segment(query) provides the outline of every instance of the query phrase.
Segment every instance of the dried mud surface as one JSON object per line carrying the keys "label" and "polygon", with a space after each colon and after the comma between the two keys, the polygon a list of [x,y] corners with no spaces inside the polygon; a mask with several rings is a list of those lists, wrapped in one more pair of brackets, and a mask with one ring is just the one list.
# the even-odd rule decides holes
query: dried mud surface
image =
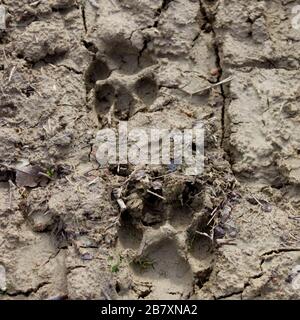
{"label": "dried mud surface", "polygon": [[[266,1],[226,0],[53,0],[27,1],[1,0],[8,12],[7,30],[0,33],[0,255],[0,299],[300,299],[299,275],[300,263],[299,223],[300,199],[300,57],[300,33],[291,27],[291,9],[298,1],[278,0]],[[165,167],[122,166],[100,169],[95,158],[94,138],[100,128],[115,128],[120,120],[128,121],[130,127],[192,128],[199,122],[204,123],[206,134],[205,173],[196,177],[184,175],[180,167],[169,172]],[[201,89],[234,75],[232,81],[205,91]],[[124,200],[128,210],[121,213],[116,200],[117,196]]]}

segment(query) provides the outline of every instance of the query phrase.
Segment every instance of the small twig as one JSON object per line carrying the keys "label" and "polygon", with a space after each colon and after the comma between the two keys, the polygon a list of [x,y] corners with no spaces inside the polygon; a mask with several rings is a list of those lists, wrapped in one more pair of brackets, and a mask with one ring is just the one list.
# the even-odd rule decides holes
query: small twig
{"label": "small twig", "polygon": [[54,179],[48,175],[42,172],[39,172],[38,175],[41,176],[45,177],[52,181],[56,180]]}
{"label": "small twig", "polygon": [[121,210],[121,212],[124,212],[127,208],[127,207],[123,199],[117,199],[117,202]]}
{"label": "small twig", "polygon": [[30,6],[38,6],[40,4],[41,0],[40,0],[30,3]]}
{"label": "small twig", "polygon": [[213,239],[211,235],[210,237],[207,233],[196,231],[197,234],[204,236],[208,238],[212,241],[213,241]]}
{"label": "small twig", "polygon": [[2,47],[4,58],[8,65],[8,61],[4,47],[3,49]]}
{"label": "small twig", "polygon": [[141,169],[139,168],[134,169],[133,171],[126,180],[122,183],[122,187],[126,185],[132,178],[137,171]]}
{"label": "small twig", "polygon": [[155,193],[148,189],[147,192],[163,200],[166,200],[166,198],[156,193]]}
{"label": "small twig", "polygon": [[219,207],[218,205],[212,212],[211,214],[212,216],[210,220],[208,221],[207,225],[211,225],[210,224],[215,217],[218,211]]}
{"label": "small twig", "polygon": [[216,239],[216,243],[219,245],[237,245],[236,242],[230,239]]}
{"label": "small twig", "polygon": [[10,83],[14,73],[16,69],[16,67],[14,66],[11,71],[9,76],[8,83]]}
{"label": "small twig", "polygon": [[294,216],[290,216],[287,218],[295,220],[300,220],[300,216],[292,217]]}
{"label": "small twig", "polygon": [[300,241],[298,240],[300,239],[295,236],[290,232],[289,231],[289,236],[296,241]]}
{"label": "small twig", "polygon": [[76,185],[72,182],[71,181],[69,178],[69,177],[66,176],[65,179],[73,186],[74,186]]}
{"label": "small twig", "polygon": [[15,187],[17,186],[10,180],[9,181],[9,209],[11,209],[12,205],[12,192],[11,190],[12,186]]}
{"label": "small twig", "polygon": [[253,199],[262,207],[263,207],[263,204],[253,195],[252,194]]}
{"label": "small twig", "polygon": [[37,94],[41,97],[42,97],[41,93],[36,89],[36,87],[31,84],[31,86]]}
{"label": "small twig", "polygon": [[116,8],[117,7],[114,1],[113,0],[109,0],[112,5]]}
{"label": "small twig", "polygon": [[121,210],[121,212],[124,212],[127,208],[127,207],[124,201],[121,197],[122,190],[120,187],[119,189],[115,189],[113,190],[113,194]]}
{"label": "small twig", "polygon": [[111,121],[116,119],[114,117],[115,109],[115,103],[113,103],[106,117],[109,127],[111,127],[113,122]]}
{"label": "small twig", "polygon": [[105,232],[113,227],[119,223],[119,217],[117,217],[116,221],[115,221],[106,227],[104,231],[105,231]]}
{"label": "small twig", "polygon": [[96,183],[99,178],[100,177],[96,177],[96,178],[92,180],[92,181],[88,183],[88,187],[89,186]]}
{"label": "small twig", "polygon": [[217,83],[215,83],[209,86],[192,93],[191,94],[191,95],[195,95],[201,93],[205,91],[213,88],[223,84],[229,82],[233,80],[234,76],[231,76]]}

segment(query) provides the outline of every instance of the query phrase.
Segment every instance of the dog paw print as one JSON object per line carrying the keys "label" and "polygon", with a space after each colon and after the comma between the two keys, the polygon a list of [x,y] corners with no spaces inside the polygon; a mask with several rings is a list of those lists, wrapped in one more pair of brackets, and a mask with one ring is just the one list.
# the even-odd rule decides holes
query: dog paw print
{"label": "dog paw print", "polygon": [[[187,205],[190,195],[193,199],[197,198],[197,206],[201,207],[201,199],[196,197],[200,190],[195,186],[191,186],[189,182],[184,180],[179,184],[173,182],[163,186],[170,192],[162,195],[162,189],[158,189],[159,183],[155,184],[156,188],[154,192],[141,193],[140,190],[134,188],[135,182],[128,189],[129,194],[125,194],[126,209],[122,214],[118,234],[120,251],[130,252],[129,275],[136,287],[135,292],[143,291],[138,287],[146,283],[151,290],[139,297],[150,299],[158,295],[167,299],[177,299],[188,298],[196,288],[200,289],[209,280],[212,271],[213,247],[211,239],[202,235],[210,232],[207,217],[204,212],[192,210],[193,204]],[[176,201],[179,197],[180,193],[182,201]]]}
{"label": "dog paw print", "polygon": [[93,100],[93,107],[100,124],[104,125],[106,124],[110,125],[115,121],[126,121],[136,113],[141,111],[145,111],[157,100],[159,93],[159,88],[151,65],[146,67],[138,60],[140,59],[138,50],[124,41],[113,45],[106,50],[106,56],[96,57],[90,65],[85,74],[86,89],[89,94],[92,92]]}

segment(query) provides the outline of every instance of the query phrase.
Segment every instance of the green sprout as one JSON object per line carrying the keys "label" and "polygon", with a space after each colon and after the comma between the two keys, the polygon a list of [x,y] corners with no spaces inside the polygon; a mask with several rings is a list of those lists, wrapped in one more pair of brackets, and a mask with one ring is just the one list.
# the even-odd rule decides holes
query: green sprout
{"label": "green sprout", "polygon": [[119,264],[114,264],[116,265],[111,266],[111,271],[112,273],[116,273],[119,272]]}
{"label": "green sprout", "polygon": [[55,173],[53,169],[48,169],[46,173],[49,178],[53,178]]}
{"label": "green sprout", "polygon": [[109,257],[108,260],[110,262],[112,262],[114,263],[112,264],[109,263],[110,267],[112,273],[118,273],[120,269],[120,266],[122,262],[123,258],[119,255],[119,257],[117,261],[115,262],[112,261],[114,261],[113,257]]}

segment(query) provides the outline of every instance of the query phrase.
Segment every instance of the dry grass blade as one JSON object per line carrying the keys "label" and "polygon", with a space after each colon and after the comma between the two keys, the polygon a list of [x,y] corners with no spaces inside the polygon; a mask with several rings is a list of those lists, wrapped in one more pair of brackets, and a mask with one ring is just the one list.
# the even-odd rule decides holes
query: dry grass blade
{"label": "dry grass blade", "polygon": [[216,239],[216,243],[221,246],[222,245],[236,245],[238,244],[234,241],[230,239]]}
{"label": "dry grass blade", "polygon": [[191,95],[195,95],[203,92],[207,90],[209,90],[213,88],[223,84],[226,83],[227,83],[233,80],[234,76],[231,76],[217,83],[215,83],[211,85],[199,90],[195,92],[191,93]]}
{"label": "dry grass blade", "polygon": [[16,67],[14,66],[11,71],[9,76],[8,83],[10,83],[14,74],[16,70]]}
{"label": "dry grass blade", "polygon": [[153,195],[163,200],[166,200],[166,198],[156,193],[155,193],[148,189],[147,191],[148,193]]}

